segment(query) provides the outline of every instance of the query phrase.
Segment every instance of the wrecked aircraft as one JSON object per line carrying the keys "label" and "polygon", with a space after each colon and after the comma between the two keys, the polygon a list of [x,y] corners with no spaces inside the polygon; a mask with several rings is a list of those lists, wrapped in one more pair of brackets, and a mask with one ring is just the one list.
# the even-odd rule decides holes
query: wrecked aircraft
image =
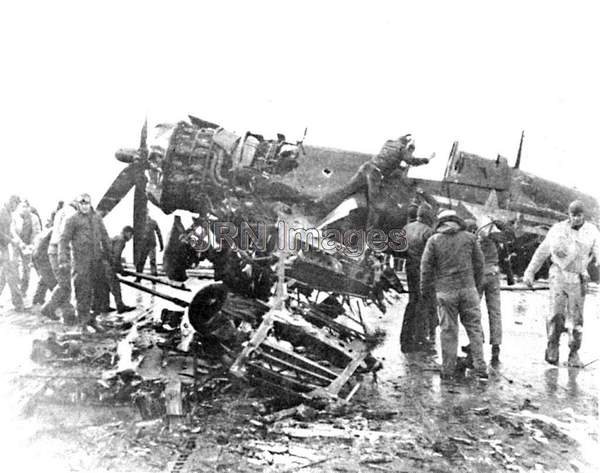
{"label": "wrecked aircraft", "polygon": [[[186,230],[176,218],[165,253],[164,269],[172,280],[185,280],[185,268],[205,259],[213,264],[216,284],[200,290],[190,302],[167,296],[163,297],[187,310],[182,323],[182,349],[187,350],[196,341],[214,346],[236,356],[230,372],[288,398],[313,399],[349,397],[359,386],[348,382],[357,370],[375,371],[381,365],[369,354],[377,335],[368,331],[362,320],[359,301],[372,302],[385,312],[385,291],[404,292],[400,279],[378,254],[354,254],[341,242],[334,242],[326,249],[307,241],[306,235],[283,231],[281,227],[293,229],[316,228],[321,209],[316,203],[317,196],[285,179],[303,162],[310,159],[311,149],[300,143],[288,143],[282,135],[273,141],[250,133],[240,137],[211,123],[192,118],[191,122],[157,126],[157,135],[150,141],[144,126],[139,150],[119,150],[116,158],[129,164],[115,180],[98,205],[98,211],[108,212],[134,187],[134,257],[145,225],[148,199],[167,214],[179,209],[199,214],[193,225]],[[226,223],[228,239],[219,239],[215,227],[205,228],[206,222]],[[162,297],[161,293],[130,281],[122,280],[126,284]],[[245,242],[241,239],[245,228],[253,237]],[[298,242],[300,250],[291,251]]]}

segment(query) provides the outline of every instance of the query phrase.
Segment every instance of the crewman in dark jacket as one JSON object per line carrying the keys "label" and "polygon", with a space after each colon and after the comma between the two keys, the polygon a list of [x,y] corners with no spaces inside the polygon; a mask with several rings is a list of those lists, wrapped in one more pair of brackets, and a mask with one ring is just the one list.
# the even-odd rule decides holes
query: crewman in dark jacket
{"label": "crewman in dark jacket", "polygon": [[146,260],[149,255],[151,274],[155,276],[157,275],[156,253],[157,240],[158,238],[159,248],[162,253],[164,246],[161,232],[157,222],[153,219],[147,216],[146,228],[145,230],[143,247],[140,260],[136,265],[136,272],[143,273]]}
{"label": "crewman in dark jacket", "polygon": [[48,254],[48,248],[52,234],[52,228],[46,228],[42,233],[35,246],[32,255],[32,261],[39,277],[37,288],[33,300],[33,304],[44,304],[46,291],[52,291],[56,285],[57,281],[51,266]]}
{"label": "crewman in dark jacket", "polygon": [[120,234],[111,239],[111,245],[110,260],[107,269],[107,278],[110,287],[110,291],[113,295],[118,313],[121,314],[135,309],[135,307],[125,305],[122,298],[119,278],[117,275],[123,270],[122,261],[122,253],[128,241],[133,237],[134,231],[131,226],[125,226],[122,230]]}
{"label": "crewman in dark jacket", "polygon": [[0,210],[0,278],[2,282],[0,289],[0,294],[4,287],[4,281],[8,284],[11,294],[12,303],[15,310],[20,311],[24,310],[24,305],[22,295],[19,286],[18,273],[15,252],[15,242],[11,233],[12,215],[20,202],[20,197],[12,195]]}
{"label": "crewman in dark jacket", "polygon": [[59,240],[58,251],[59,268],[63,270],[69,267],[69,259],[72,252],[72,263],[71,263],[76,302],[76,313],[82,327],[89,326],[96,330],[100,330],[94,317],[90,312],[92,303],[94,288],[104,285],[105,270],[102,259],[110,257],[111,245],[107,232],[101,217],[92,209],[90,195],[82,194],[78,200],[79,207],[77,213],[68,218]]}
{"label": "crewman in dark jacket", "polygon": [[422,255],[427,241],[433,234],[431,226],[433,222],[432,210],[428,204],[423,204],[418,207],[417,214],[417,220],[407,224],[404,228],[408,248],[405,268],[409,292],[409,301],[406,307],[404,315],[400,340],[401,344],[401,350],[405,352],[418,351],[424,349],[432,310],[436,311],[435,306],[432,302],[433,293],[421,294],[420,289],[420,268]]}
{"label": "crewman in dark jacket", "polygon": [[483,284],[483,255],[474,235],[465,231],[464,222],[451,209],[440,212],[435,234],[427,241],[421,263],[421,293],[429,293],[434,287],[440,309],[441,319],[442,378],[450,378],[455,375],[458,339],[458,316],[469,338],[474,368],[477,376],[487,378],[487,368],[483,356],[483,333],[481,323],[480,301],[478,290]]}
{"label": "crewman in dark jacket", "polygon": [[428,163],[429,158],[416,158],[412,156],[415,149],[414,142],[411,135],[407,134],[395,140],[387,140],[379,153],[361,165],[355,174],[341,190],[333,192],[323,197],[319,203],[329,209],[337,205],[350,196],[363,191],[366,195],[368,212],[366,228],[371,229],[376,228],[379,218],[379,214],[376,208],[376,203],[381,199],[380,195],[384,180],[394,171],[402,169],[405,175],[409,166],[416,166]]}

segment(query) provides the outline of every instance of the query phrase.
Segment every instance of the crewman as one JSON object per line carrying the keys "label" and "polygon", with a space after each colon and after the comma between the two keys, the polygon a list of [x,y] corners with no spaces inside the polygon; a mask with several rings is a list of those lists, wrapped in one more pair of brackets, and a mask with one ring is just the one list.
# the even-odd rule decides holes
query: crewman
{"label": "crewman", "polygon": [[[500,286],[500,274],[498,245],[514,240],[514,232],[509,225],[499,220],[494,220],[478,229],[476,221],[468,218],[465,222],[468,231],[475,234],[484,256],[484,274],[483,283],[479,290],[480,299],[485,295],[490,334],[489,339],[491,346],[491,364],[496,366],[499,362],[500,346],[502,341],[501,299]],[[468,347],[463,347],[463,351],[469,352]]]}
{"label": "crewman", "polygon": [[48,246],[48,256],[50,264],[55,276],[57,283],[53,290],[49,301],[44,304],[41,309],[41,314],[52,319],[57,319],[56,310],[61,309],[64,323],[70,325],[75,323],[75,310],[71,304],[70,300],[71,296],[71,270],[68,264],[63,264],[62,271],[59,267],[58,258],[58,244],[68,218],[76,213],[78,205],[77,201],[75,199],[67,205],[61,206],[57,209],[52,224],[52,231]]}
{"label": "crewman", "polygon": [[453,210],[444,210],[439,215],[435,233],[426,243],[421,263],[421,294],[426,294],[435,289],[441,317],[442,379],[452,378],[456,373],[458,334],[458,316],[465,329],[469,339],[475,375],[482,378],[488,378],[487,368],[483,356],[483,333],[481,323],[480,301],[477,288],[481,287],[483,282],[483,255],[474,235],[465,231],[465,224]]}
{"label": "crewman", "polygon": [[111,249],[110,240],[101,217],[93,210],[89,194],[85,193],[77,198],[78,211],[67,220],[59,240],[58,257],[60,271],[64,271],[70,267],[69,260],[72,251],[72,263],[73,283],[75,291],[77,317],[83,329],[90,327],[97,331],[101,331],[91,310],[94,288],[98,288],[104,283],[105,271],[103,259],[109,257]]}
{"label": "crewman", "polygon": [[156,221],[148,216],[147,218],[142,250],[140,257],[140,261],[136,264],[136,272],[143,273],[146,260],[149,256],[151,274],[155,276],[157,275],[156,253],[157,240],[158,238],[159,248],[162,253],[164,246],[161,231]]}
{"label": "crewman", "polygon": [[25,309],[21,292],[19,286],[17,266],[15,256],[15,243],[11,230],[12,214],[20,203],[20,198],[14,195],[9,197],[8,201],[4,204],[0,210],[0,278],[1,282],[0,289],[0,294],[4,288],[5,283],[8,284],[11,294],[12,303],[16,311],[22,311]]}
{"label": "crewman", "polygon": [[123,302],[119,279],[117,275],[123,271],[122,260],[122,253],[128,241],[133,237],[134,229],[130,226],[125,226],[120,233],[111,239],[111,248],[109,266],[108,264],[106,277],[110,287],[110,291],[113,295],[118,313],[121,314],[135,309],[135,307],[126,305]]}
{"label": "crewman", "polygon": [[48,255],[48,248],[52,234],[52,227],[45,229],[37,240],[32,255],[32,262],[38,274],[39,279],[36,291],[32,301],[35,304],[43,304],[45,300],[46,291],[52,291],[58,282],[52,269]]}
{"label": "crewman", "polygon": [[554,224],[548,232],[545,238],[535,252],[524,274],[524,282],[531,287],[534,281],[535,275],[547,258],[551,258],[552,264],[549,271],[550,293],[550,312],[546,319],[547,335],[547,346],[544,359],[550,364],[557,365],[559,361],[559,343],[562,332],[568,332],[570,354],[568,358],[568,367],[583,367],[578,352],[582,342],[583,326],[583,315],[586,287],[589,277],[587,266],[595,255],[596,265],[600,265],[600,233],[594,225],[585,221],[585,207],[582,201],[575,200],[568,207],[568,219]]}
{"label": "crewman", "polygon": [[24,200],[18,206],[12,215],[11,226],[11,234],[13,235],[14,245],[17,260],[20,264],[21,270],[20,289],[23,297],[25,297],[29,286],[33,247],[34,242],[37,238],[41,231],[41,226],[39,216],[32,214],[28,201]]}
{"label": "crewman", "polygon": [[320,199],[319,203],[329,209],[355,193],[362,192],[366,193],[368,213],[366,229],[376,228],[379,218],[379,214],[376,208],[376,204],[380,197],[383,181],[394,171],[401,169],[405,176],[409,166],[416,166],[429,163],[429,158],[420,158],[412,157],[415,147],[412,135],[408,134],[394,140],[387,140],[379,153],[366,162],[362,164],[346,186],[340,190],[329,194]]}
{"label": "crewman", "polygon": [[[400,340],[402,352],[419,351],[425,349],[432,310],[435,311],[435,305],[431,298],[435,297],[432,292],[425,294],[420,293],[420,269],[422,256],[427,240],[434,234],[431,226],[433,222],[432,208],[427,204],[421,204],[417,211],[417,221],[408,223],[404,228],[407,245],[407,256],[405,268],[409,293],[409,301],[405,309]],[[432,330],[435,335],[435,328],[436,324]]]}

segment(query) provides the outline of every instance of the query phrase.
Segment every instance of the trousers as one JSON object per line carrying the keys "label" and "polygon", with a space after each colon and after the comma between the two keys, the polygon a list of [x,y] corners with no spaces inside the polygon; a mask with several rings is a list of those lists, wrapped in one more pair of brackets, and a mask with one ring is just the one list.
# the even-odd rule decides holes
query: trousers
{"label": "trousers", "polygon": [[441,320],[441,331],[440,335],[442,354],[442,373],[450,375],[454,374],[456,365],[458,341],[458,322],[459,318],[468,335],[474,367],[476,370],[487,369],[483,356],[483,332],[481,323],[480,300],[475,287],[466,287],[453,292],[437,292],[437,298],[440,310]]}
{"label": "trousers", "polygon": [[0,293],[2,292],[6,284],[8,284],[11,295],[11,300],[15,309],[22,310],[24,305],[23,303],[23,299],[19,285],[18,272],[16,261],[11,256],[9,248],[5,247],[0,249]]}
{"label": "trousers", "polygon": [[94,297],[94,291],[102,287],[106,284],[104,268],[102,260],[98,259],[76,262],[73,274],[73,283],[75,294],[77,315],[80,322],[83,322],[89,319]]}
{"label": "trousers", "polygon": [[17,262],[17,268],[20,262],[21,271],[20,284],[20,289],[23,296],[26,294],[29,287],[31,268],[32,261],[32,257],[30,253],[26,253],[18,248],[15,253],[16,253]]}
{"label": "trousers", "polygon": [[112,293],[116,307],[118,310],[124,307],[121,291],[120,283],[115,270],[108,261],[103,260],[104,277],[102,281],[97,281],[102,285],[94,288],[93,309],[96,313],[101,313],[107,311],[109,307],[110,297],[110,293]]}
{"label": "trousers", "polygon": [[141,255],[140,254],[141,259],[136,266],[136,271],[143,274],[144,267],[147,259],[149,259],[151,274],[157,276],[156,253],[156,246],[144,246]]}
{"label": "trousers", "polygon": [[485,274],[480,298],[485,296],[486,305],[488,313],[490,340],[489,338],[489,343],[492,345],[500,345],[502,342],[502,331],[501,308],[500,278],[498,273]]}
{"label": "trousers", "polygon": [[41,311],[55,314],[56,309],[66,305],[70,305],[71,291],[71,279],[70,272],[66,270],[60,270],[58,263],[58,255],[54,254],[49,254],[50,265],[54,273],[57,283],[53,290],[49,301],[44,304]]}
{"label": "trousers", "polygon": [[33,258],[33,264],[38,274],[39,278],[35,294],[33,298],[33,303],[43,304],[45,299],[45,295],[48,290],[52,291],[56,285],[57,281],[49,260],[47,257]]}
{"label": "trousers", "polygon": [[406,268],[407,284],[409,292],[409,300],[404,313],[401,335],[400,339],[401,345],[408,345],[412,343],[417,343],[424,342],[428,334],[430,313],[428,300],[420,294],[420,268],[414,264],[409,264]]}
{"label": "trousers", "polygon": [[581,283],[566,282],[555,272],[550,270],[550,310],[546,322],[548,342],[548,348],[553,349],[557,349],[559,344],[560,335],[566,331],[568,335],[569,348],[573,351],[579,350],[582,341],[583,329],[583,312],[585,297],[585,292],[582,287]]}

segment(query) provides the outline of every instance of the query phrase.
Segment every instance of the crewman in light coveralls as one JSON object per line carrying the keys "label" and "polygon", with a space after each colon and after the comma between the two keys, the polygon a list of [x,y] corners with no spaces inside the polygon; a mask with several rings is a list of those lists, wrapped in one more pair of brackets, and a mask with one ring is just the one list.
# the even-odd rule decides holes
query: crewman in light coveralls
{"label": "crewman in light coveralls", "polygon": [[586,285],[589,278],[587,267],[592,257],[596,257],[596,264],[600,264],[600,233],[594,225],[585,221],[584,204],[577,200],[569,205],[569,219],[554,224],[534,254],[524,274],[524,282],[531,287],[536,273],[549,256],[552,261],[549,275],[550,283],[550,310],[547,320],[547,329],[548,343],[544,358],[548,363],[556,365],[559,360],[559,340],[563,331],[568,332],[570,353],[567,366],[582,367],[578,352],[581,345],[583,329],[583,311]]}

